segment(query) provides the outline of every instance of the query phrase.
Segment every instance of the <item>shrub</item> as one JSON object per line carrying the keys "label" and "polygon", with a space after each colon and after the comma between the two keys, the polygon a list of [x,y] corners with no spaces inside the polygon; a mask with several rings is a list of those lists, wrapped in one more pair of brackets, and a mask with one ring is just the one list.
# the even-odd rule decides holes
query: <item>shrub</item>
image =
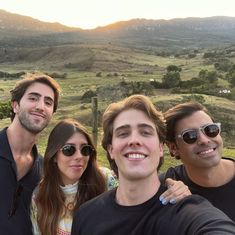
{"label": "shrub", "polygon": [[9,100],[8,102],[0,102],[0,119],[2,119],[10,117],[11,108],[11,104]]}

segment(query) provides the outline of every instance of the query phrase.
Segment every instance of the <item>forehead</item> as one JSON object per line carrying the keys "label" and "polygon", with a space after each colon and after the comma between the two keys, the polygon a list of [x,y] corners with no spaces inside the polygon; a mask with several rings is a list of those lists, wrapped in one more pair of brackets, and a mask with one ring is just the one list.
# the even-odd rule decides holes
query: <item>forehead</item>
{"label": "forehead", "polygon": [[85,135],[79,132],[77,132],[73,134],[66,142],[67,143],[79,144],[80,143],[87,143],[87,139],[86,139]]}
{"label": "forehead", "polygon": [[153,122],[143,111],[135,109],[131,109],[129,110],[125,110],[120,113],[115,119],[113,125],[113,130],[117,129],[118,127],[125,126],[137,126],[141,124],[146,124],[153,127],[156,130],[155,125]]}
{"label": "forehead", "polygon": [[211,123],[213,122],[210,116],[203,111],[196,111],[191,115],[184,118],[180,120],[176,123],[176,131],[178,130],[182,130],[192,128],[198,128],[206,124]]}
{"label": "forehead", "polygon": [[24,96],[25,95],[27,95],[31,93],[37,93],[41,95],[51,97],[53,100],[54,98],[54,92],[52,88],[46,84],[37,82],[36,82],[32,84],[26,89]]}

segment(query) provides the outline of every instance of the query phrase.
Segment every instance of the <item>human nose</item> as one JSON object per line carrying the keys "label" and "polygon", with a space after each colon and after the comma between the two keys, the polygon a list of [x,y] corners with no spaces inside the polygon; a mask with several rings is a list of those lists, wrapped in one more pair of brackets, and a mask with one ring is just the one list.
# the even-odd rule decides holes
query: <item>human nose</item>
{"label": "human nose", "polygon": [[202,130],[199,130],[197,134],[198,142],[198,144],[202,144],[210,142],[210,138],[204,133],[203,132]]}
{"label": "human nose", "polygon": [[84,157],[81,152],[80,149],[81,148],[77,148],[75,153],[74,154],[74,158],[77,159],[82,159]]}
{"label": "human nose", "polygon": [[44,99],[39,99],[37,103],[36,104],[36,109],[40,110],[44,110],[45,106],[45,104],[43,100]]}
{"label": "human nose", "polygon": [[127,143],[131,146],[137,146],[141,145],[141,139],[139,135],[137,134],[139,133],[133,132],[130,136],[129,143]]}

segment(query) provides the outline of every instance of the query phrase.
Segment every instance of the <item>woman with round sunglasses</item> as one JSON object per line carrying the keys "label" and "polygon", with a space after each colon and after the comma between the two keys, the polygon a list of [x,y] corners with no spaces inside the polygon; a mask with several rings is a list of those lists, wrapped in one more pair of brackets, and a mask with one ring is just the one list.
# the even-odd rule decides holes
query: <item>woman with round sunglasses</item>
{"label": "woman with round sunglasses", "polygon": [[[166,141],[168,147],[170,151],[171,156],[181,160],[183,164],[178,166],[169,168],[165,174],[161,175],[161,179],[165,179],[170,178],[183,181],[189,188],[192,193],[201,195],[210,201],[213,205],[221,210],[226,214],[235,222],[235,205],[234,201],[235,189],[235,161],[231,158],[222,158],[223,145],[223,141],[220,134],[221,130],[221,124],[214,121],[206,108],[198,102],[189,102],[177,105],[165,112],[164,116],[165,116],[167,128]],[[167,192],[161,196],[164,198],[168,196]]]}
{"label": "woman with round sunglasses", "polygon": [[117,183],[110,170],[106,168],[99,168],[97,164],[97,153],[90,137],[85,127],[75,120],[67,119],[58,123],[51,132],[49,136],[44,158],[44,175],[39,185],[33,193],[31,209],[31,218],[33,226],[33,234],[50,235],[56,235],[58,234],[69,235],[71,231],[72,220],[74,210],[88,200],[102,193],[108,189],[115,187]]}

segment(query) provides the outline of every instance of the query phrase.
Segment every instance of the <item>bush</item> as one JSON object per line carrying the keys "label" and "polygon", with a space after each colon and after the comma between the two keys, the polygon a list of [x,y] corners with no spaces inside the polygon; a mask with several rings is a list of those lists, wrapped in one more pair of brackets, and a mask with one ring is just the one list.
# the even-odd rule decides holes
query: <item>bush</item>
{"label": "bush", "polygon": [[11,102],[9,101],[7,102],[0,102],[0,119],[2,119],[10,117],[11,111]]}
{"label": "bush", "polygon": [[185,102],[194,101],[198,102],[202,104],[205,103],[205,100],[203,96],[202,95],[198,95],[192,94],[194,95],[187,96],[183,96],[182,102]]}
{"label": "bush", "polygon": [[90,103],[91,102],[91,98],[97,96],[97,93],[91,90],[86,91],[82,96],[81,99],[84,103]]}

